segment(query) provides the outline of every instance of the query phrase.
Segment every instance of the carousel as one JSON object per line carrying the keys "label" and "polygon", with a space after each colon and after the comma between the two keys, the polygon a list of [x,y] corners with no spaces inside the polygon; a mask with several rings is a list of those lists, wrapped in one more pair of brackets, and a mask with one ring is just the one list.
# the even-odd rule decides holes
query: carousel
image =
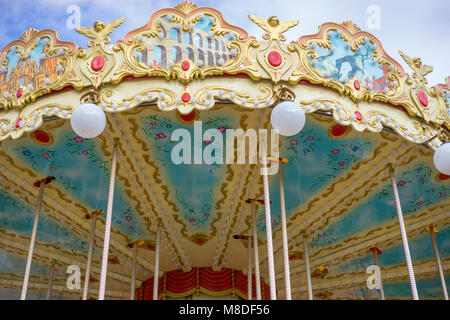
{"label": "carousel", "polygon": [[86,36],[85,48],[59,39],[56,31],[30,29],[0,52],[0,299],[106,299],[131,300],[181,299],[308,300],[448,299],[446,284],[450,281],[450,79],[430,87],[425,76],[433,70],[410,52],[400,54],[410,68],[406,70],[384,50],[379,40],[350,21],[320,24],[317,33],[288,41],[283,33],[298,24],[298,20],[280,21],[276,16],[261,18],[249,14],[249,19],[265,31],[261,40],[228,23],[219,11],[187,2],[154,12],[143,26],[127,33],[123,39],[112,44],[108,37],[126,18],[106,23],[97,20],[92,27],[79,27],[76,31]]}

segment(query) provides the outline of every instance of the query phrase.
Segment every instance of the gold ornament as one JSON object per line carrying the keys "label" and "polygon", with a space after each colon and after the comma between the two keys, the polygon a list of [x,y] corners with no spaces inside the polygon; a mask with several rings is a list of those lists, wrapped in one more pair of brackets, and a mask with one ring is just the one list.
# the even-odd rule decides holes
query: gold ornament
{"label": "gold ornament", "polygon": [[419,81],[423,81],[423,83],[427,84],[428,82],[425,77],[425,76],[433,71],[433,67],[431,66],[426,65],[422,65],[421,59],[417,57],[413,58],[412,59],[405,54],[401,51],[399,50],[400,55],[404,60],[411,68],[414,72],[412,75],[415,80]]}
{"label": "gold ornament", "polygon": [[297,25],[299,21],[297,20],[291,20],[283,21],[281,24],[276,16],[272,16],[267,19],[267,21],[263,18],[256,17],[250,14],[248,16],[251,21],[252,21],[265,31],[268,33],[263,34],[263,39],[268,40],[276,40],[285,41],[286,37],[281,34],[285,32],[289,29]]}
{"label": "gold ornament", "polygon": [[94,30],[90,27],[82,27],[76,28],[77,32],[91,39],[88,44],[89,47],[92,47],[96,45],[102,45],[107,44],[111,41],[107,36],[110,34],[125,21],[125,18],[120,18],[111,22],[106,25],[101,21],[96,21],[94,24]]}

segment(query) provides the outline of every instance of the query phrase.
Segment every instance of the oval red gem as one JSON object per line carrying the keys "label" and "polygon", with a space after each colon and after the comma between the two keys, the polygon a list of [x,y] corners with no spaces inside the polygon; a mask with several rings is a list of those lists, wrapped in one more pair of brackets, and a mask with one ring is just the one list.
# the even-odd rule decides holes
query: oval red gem
{"label": "oval red gem", "polygon": [[97,55],[99,56],[94,57],[91,63],[91,67],[93,71],[100,71],[104,66],[105,62],[105,58],[103,56]]}
{"label": "oval red gem", "polygon": [[188,61],[183,61],[181,65],[182,69],[185,71],[187,71],[190,67],[190,65]]}
{"label": "oval red gem", "polygon": [[278,51],[274,50],[273,49],[270,53],[269,51],[268,57],[267,55],[268,61],[272,66],[276,67],[280,66],[283,60],[282,56],[281,55]]}
{"label": "oval red gem", "polygon": [[181,100],[186,103],[190,101],[191,97],[189,93],[183,93],[182,97],[181,95]]}
{"label": "oval red gem", "polygon": [[40,142],[45,144],[50,142],[50,137],[46,132],[39,130],[37,130],[32,133],[32,134],[36,140]]}
{"label": "oval red gem", "polygon": [[21,88],[19,88],[16,93],[16,97],[19,98],[23,95],[23,89]]}
{"label": "oval red gem", "polygon": [[421,106],[427,107],[428,105],[428,99],[426,94],[422,91],[418,91],[418,96],[419,102],[423,105]]}
{"label": "oval red gem", "polygon": [[355,114],[356,115],[356,119],[359,121],[361,121],[363,119],[362,115],[359,111],[355,111],[354,115]]}
{"label": "oval red gem", "polygon": [[18,118],[15,124],[15,128],[19,128],[20,126],[20,122],[24,120],[22,118]]}
{"label": "oval red gem", "polygon": [[448,175],[440,173],[439,175],[439,179],[441,180],[445,180],[443,181],[450,179],[450,175]]}
{"label": "oval red gem", "polygon": [[338,137],[344,134],[347,130],[347,126],[341,125],[340,124],[336,124],[331,130],[331,134],[336,137]]}
{"label": "oval red gem", "polygon": [[360,82],[357,80],[355,80],[353,84],[354,84],[354,88],[357,90],[360,90]]}

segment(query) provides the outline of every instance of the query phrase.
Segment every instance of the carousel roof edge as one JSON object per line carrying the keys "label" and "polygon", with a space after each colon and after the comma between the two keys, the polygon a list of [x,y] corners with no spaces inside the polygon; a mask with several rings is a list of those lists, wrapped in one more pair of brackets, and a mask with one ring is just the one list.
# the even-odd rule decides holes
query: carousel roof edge
{"label": "carousel roof edge", "polygon": [[[186,88],[201,79],[206,89],[215,75],[245,75],[255,83],[271,83],[269,102],[276,102],[278,88],[281,84],[295,87],[305,82],[333,89],[341,96],[348,97],[353,105],[378,102],[401,108],[422,129],[416,132],[403,128],[394,128],[410,140],[419,143],[428,143],[435,149],[441,142],[450,141],[450,85],[448,76],[446,83],[428,87],[426,76],[434,68],[423,64],[420,58],[411,58],[400,51],[402,57],[413,71],[410,75],[404,71],[401,65],[387,54],[378,39],[369,33],[362,31],[352,21],[345,21],[341,24],[330,22],[320,25],[317,34],[302,36],[288,44],[283,33],[298,24],[298,20],[280,21],[274,16],[265,19],[249,15],[249,19],[265,31],[262,41],[249,36],[245,30],[227,23],[220,12],[212,8],[197,6],[187,0],[172,8],[161,9],[152,14],[145,25],[126,34],[124,39],[112,44],[107,36],[123,23],[124,17],[106,24],[97,20],[92,27],[81,27],[76,30],[89,38],[87,50],[73,43],[59,40],[56,32],[48,29],[40,31],[29,29],[20,38],[7,45],[0,53],[0,140],[10,137],[17,138],[25,131],[33,131],[42,118],[49,115],[46,96],[52,93],[63,96],[67,88],[75,88],[80,100],[92,88],[102,97],[102,90],[116,86],[128,78],[152,78],[178,81]],[[205,104],[195,103],[185,95],[171,99],[168,103],[182,113],[193,109],[208,110],[207,99],[200,99]],[[68,118],[79,102],[67,106],[57,116]],[[362,122],[367,119],[354,111],[349,120]],[[248,101],[242,104],[248,107],[260,107],[264,104]],[[216,88],[219,93],[230,88]],[[350,69],[346,74],[343,65]],[[384,114],[384,119],[389,118],[390,114]],[[208,96],[211,90],[204,90]]]}

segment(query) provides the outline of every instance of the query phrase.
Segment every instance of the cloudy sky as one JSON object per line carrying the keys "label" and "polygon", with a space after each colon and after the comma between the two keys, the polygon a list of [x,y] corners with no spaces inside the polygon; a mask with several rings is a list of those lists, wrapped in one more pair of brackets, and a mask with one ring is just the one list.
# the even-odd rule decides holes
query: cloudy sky
{"label": "cloudy sky", "polygon": [[[298,19],[300,24],[286,33],[289,41],[296,40],[299,36],[315,33],[321,23],[330,21],[339,23],[346,20],[351,20],[363,30],[371,33],[379,39],[388,53],[403,65],[406,71],[411,72],[399,55],[397,50],[401,50],[411,57],[421,57],[423,62],[434,67],[433,73],[428,76],[429,84],[443,83],[445,77],[450,76],[450,0],[305,0],[197,0],[193,2],[200,6],[209,6],[221,11],[228,22],[246,29],[250,35],[260,39],[262,31],[247,18],[248,13],[266,18],[274,14],[282,20]],[[95,20],[102,20],[106,22],[122,17],[127,19],[124,24],[114,31],[110,37],[114,42],[122,38],[128,32],[145,24],[153,12],[166,7],[172,7],[182,1],[173,0],[24,0],[0,0],[0,47],[2,48],[17,38],[30,27],[40,30],[48,28],[56,30],[62,40],[72,41],[85,48],[88,40],[66,26],[72,13],[67,10],[74,5],[80,7],[81,26],[91,26]],[[374,11],[372,6],[377,6],[375,13],[379,12],[379,28],[373,28]]]}

